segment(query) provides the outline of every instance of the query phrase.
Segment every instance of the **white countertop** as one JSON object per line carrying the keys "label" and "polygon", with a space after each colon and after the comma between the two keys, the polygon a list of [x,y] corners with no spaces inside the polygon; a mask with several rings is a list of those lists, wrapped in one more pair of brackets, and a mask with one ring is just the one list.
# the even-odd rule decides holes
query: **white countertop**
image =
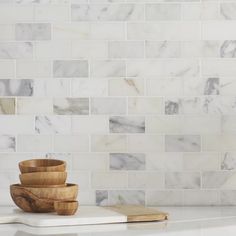
{"label": "white countertop", "polygon": [[[141,235],[169,235],[173,236],[178,235],[185,236],[189,235],[200,236],[212,236],[210,235],[219,236],[231,236],[236,235],[236,207],[160,207],[159,210],[168,212],[170,216],[168,221],[163,222],[147,223],[112,224],[102,225],[67,226],[53,227],[32,227],[21,224],[4,224],[0,225],[0,235],[9,236],[21,236],[46,235],[83,236],[98,236],[102,235],[113,236],[120,235],[124,236]],[[7,207],[0,207],[0,213]]]}

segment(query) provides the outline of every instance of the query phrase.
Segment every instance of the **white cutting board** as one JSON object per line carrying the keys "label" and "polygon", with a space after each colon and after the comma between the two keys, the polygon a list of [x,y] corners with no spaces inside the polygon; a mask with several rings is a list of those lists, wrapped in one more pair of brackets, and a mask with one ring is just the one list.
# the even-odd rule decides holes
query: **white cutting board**
{"label": "white cutting board", "polygon": [[[11,223],[20,223],[32,226],[40,227],[44,227],[82,225],[106,224],[117,223],[124,223],[136,221],[147,221],[148,217],[148,221],[159,220],[164,220],[167,214],[161,212],[140,206],[114,206],[113,209],[103,208],[105,207],[89,206],[80,206],[76,214],[72,216],[60,216],[55,213],[26,213],[14,207],[0,207],[0,224]],[[121,212],[118,211],[121,210]]]}

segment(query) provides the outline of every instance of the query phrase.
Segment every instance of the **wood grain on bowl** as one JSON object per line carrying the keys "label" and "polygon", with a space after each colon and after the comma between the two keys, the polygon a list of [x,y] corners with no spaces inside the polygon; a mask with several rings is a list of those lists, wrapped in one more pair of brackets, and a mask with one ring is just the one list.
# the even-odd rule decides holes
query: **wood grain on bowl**
{"label": "wood grain on bowl", "polygon": [[78,201],[55,201],[54,204],[55,211],[56,211],[58,215],[74,215],[76,212],[78,208]]}

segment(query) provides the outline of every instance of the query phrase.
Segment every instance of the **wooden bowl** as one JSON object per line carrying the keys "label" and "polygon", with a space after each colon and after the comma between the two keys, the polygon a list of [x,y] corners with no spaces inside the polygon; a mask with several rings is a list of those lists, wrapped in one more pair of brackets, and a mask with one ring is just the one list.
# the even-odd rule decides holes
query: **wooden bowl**
{"label": "wooden bowl", "polygon": [[58,185],[65,184],[67,176],[67,173],[65,172],[35,172],[31,173],[28,173],[20,174],[19,177],[22,185],[26,186],[29,185]]}
{"label": "wooden bowl", "polygon": [[19,164],[19,168],[21,172],[22,173],[41,172],[61,172],[65,171],[66,167],[66,163],[65,162],[61,160],[51,159],[31,159],[33,160],[28,160],[20,162]]}
{"label": "wooden bowl", "polygon": [[21,209],[26,212],[54,212],[54,201],[76,200],[78,191],[78,186],[75,184],[68,184],[64,187],[55,187],[57,188],[49,187],[40,188],[32,187],[26,187],[22,186],[19,184],[15,184],[10,186],[10,190],[11,196],[15,204]]}
{"label": "wooden bowl", "polygon": [[54,208],[58,215],[74,215],[76,212],[78,208],[78,201],[74,201],[76,200],[72,201],[55,201],[54,204]]}

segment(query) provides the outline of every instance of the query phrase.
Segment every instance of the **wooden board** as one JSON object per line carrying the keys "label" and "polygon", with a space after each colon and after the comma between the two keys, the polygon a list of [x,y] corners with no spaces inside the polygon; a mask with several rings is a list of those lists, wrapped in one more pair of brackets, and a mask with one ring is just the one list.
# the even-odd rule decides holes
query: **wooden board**
{"label": "wooden board", "polygon": [[60,216],[55,213],[27,213],[20,210],[15,207],[0,207],[0,224],[13,223],[20,223],[32,226],[41,227],[71,226],[74,225],[88,225],[105,224],[122,223],[142,221],[155,221],[164,220],[167,218],[167,214],[159,211],[147,208],[142,207],[126,206],[122,207],[118,206],[108,207],[86,206],[80,206],[78,210],[75,215],[71,216]]}
{"label": "wooden board", "polygon": [[113,206],[107,207],[109,209],[119,213],[127,216],[127,222],[138,222],[157,221],[162,221],[167,219],[168,218],[168,214],[164,212],[159,211],[149,208],[143,206],[135,205],[117,205]]}

